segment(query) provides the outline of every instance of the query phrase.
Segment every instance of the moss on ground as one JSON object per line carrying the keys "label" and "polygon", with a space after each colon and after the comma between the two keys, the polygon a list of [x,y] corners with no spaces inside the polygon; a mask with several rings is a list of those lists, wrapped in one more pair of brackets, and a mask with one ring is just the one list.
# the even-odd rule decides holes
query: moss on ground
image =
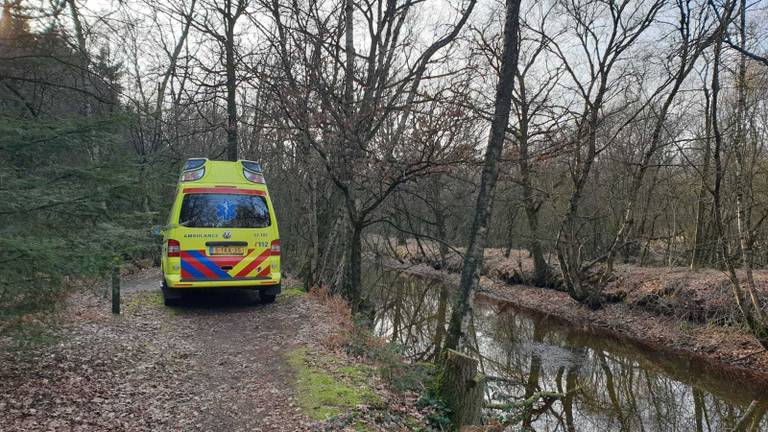
{"label": "moss on ground", "polygon": [[369,379],[373,371],[367,366],[343,364],[342,360],[330,355],[318,353],[305,348],[298,348],[288,353],[288,362],[295,372],[297,392],[299,405],[305,414],[315,420],[322,420],[341,414],[362,404],[374,404],[380,402],[379,398],[375,395],[370,387]]}
{"label": "moss on ground", "polygon": [[133,314],[140,309],[153,308],[160,308],[164,305],[162,293],[158,291],[148,291],[146,292],[138,292],[126,297],[122,306],[122,313],[129,314]]}
{"label": "moss on ground", "polygon": [[361,421],[358,421],[354,423],[353,427],[355,432],[368,432],[371,430],[370,429],[367,424]]}
{"label": "moss on ground", "polygon": [[286,298],[284,299],[290,298],[299,297],[307,293],[303,290],[299,288],[288,288],[284,290],[279,294],[279,298]]}

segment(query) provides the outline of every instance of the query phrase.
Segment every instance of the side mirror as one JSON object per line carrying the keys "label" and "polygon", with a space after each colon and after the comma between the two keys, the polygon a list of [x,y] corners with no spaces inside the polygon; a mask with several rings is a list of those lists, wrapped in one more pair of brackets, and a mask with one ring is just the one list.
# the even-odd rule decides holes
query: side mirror
{"label": "side mirror", "polygon": [[154,236],[162,236],[164,229],[164,227],[159,225],[157,225],[152,227],[151,232]]}

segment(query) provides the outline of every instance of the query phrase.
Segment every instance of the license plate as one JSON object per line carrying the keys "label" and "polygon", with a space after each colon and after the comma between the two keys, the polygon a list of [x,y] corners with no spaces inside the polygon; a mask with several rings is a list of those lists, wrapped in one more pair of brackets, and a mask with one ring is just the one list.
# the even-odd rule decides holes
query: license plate
{"label": "license plate", "polygon": [[244,255],[244,247],[211,247],[209,251],[209,255]]}

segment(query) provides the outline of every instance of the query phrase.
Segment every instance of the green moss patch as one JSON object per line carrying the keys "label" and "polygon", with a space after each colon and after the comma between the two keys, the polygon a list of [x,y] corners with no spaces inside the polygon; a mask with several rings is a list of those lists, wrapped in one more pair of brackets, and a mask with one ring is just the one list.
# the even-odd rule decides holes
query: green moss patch
{"label": "green moss patch", "polygon": [[139,292],[132,294],[125,299],[122,308],[122,312],[126,314],[133,314],[141,309],[154,308],[162,308],[164,303],[162,293],[158,291]]}
{"label": "green moss patch", "polygon": [[299,288],[288,288],[284,290],[279,294],[279,298],[285,298],[283,299],[298,297],[302,296],[307,293],[301,289]]}
{"label": "green moss patch", "polygon": [[369,380],[373,372],[368,366],[351,365],[338,358],[330,355],[318,353],[305,348],[298,348],[288,353],[288,362],[296,374],[296,386],[299,405],[306,415],[315,420],[324,420],[330,417],[336,416],[359,405],[380,403],[380,399],[375,395],[370,387]]}

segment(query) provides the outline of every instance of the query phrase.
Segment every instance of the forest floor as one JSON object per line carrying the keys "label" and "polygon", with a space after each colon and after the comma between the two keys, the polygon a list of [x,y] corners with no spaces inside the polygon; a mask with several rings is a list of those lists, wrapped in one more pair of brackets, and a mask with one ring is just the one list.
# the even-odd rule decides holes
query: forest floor
{"label": "forest floor", "polygon": [[[563,291],[526,285],[519,282],[532,270],[532,264],[524,251],[515,251],[506,259],[499,250],[492,249],[487,251],[478,295],[535,313],[547,315],[587,332],[628,342],[642,348],[684,357],[692,362],[692,366],[722,377],[732,378],[768,387],[768,353],[743,327],[733,324],[736,314],[726,275],[715,270],[690,271],[684,268],[653,268],[623,265],[617,267],[617,275],[605,290],[621,300],[606,305],[598,310],[592,310],[581,305]],[[450,257],[447,265],[440,269],[409,246],[410,253],[398,250],[399,260],[385,259],[385,266],[418,275],[438,279],[453,285],[458,285],[461,268],[456,257]],[[768,295],[768,271],[758,271],[755,275],[761,295]]]}
{"label": "forest floor", "polygon": [[127,278],[123,286],[122,315],[111,315],[108,301],[98,289],[73,293],[53,318],[29,317],[24,324],[25,332],[0,338],[0,431],[7,431],[199,430],[254,431],[341,430],[409,430],[424,417],[415,406],[416,395],[391,392],[376,373],[375,366],[348,356],[332,341],[343,336],[345,319],[330,301],[295,290],[285,290],[274,304],[261,305],[256,293],[240,292],[195,295],[178,308],[163,307],[158,269],[149,269]]}

